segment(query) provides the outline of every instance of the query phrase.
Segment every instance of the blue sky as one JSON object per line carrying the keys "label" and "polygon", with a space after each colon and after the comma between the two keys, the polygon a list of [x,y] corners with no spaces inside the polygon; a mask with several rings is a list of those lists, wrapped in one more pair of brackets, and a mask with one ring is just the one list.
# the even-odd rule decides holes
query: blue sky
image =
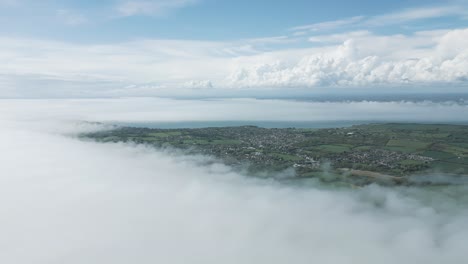
{"label": "blue sky", "polygon": [[[41,1],[23,0],[0,0],[1,7],[0,33],[11,36],[22,36],[91,43],[96,42],[124,41],[141,38],[214,40],[230,40],[248,38],[261,38],[289,34],[289,28],[329,21],[333,21],[362,16],[363,20],[394,13],[400,13],[406,10],[424,10],[434,8],[446,8],[450,6],[468,7],[465,3],[454,1],[424,1],[420,0],[404,1],[353,1],[333,0],[323,1],[299,0],[279,1],[260,0],[252,1],[242,0],[234,1],[212,0],[183,0],[129,1],[107,0],[100,1],[46,0]],[[390,33],[409,33],[416,30],[468,26],[467,16],[456,10],[430,14],[423,18],[405,21],[401,23],[388,21],[380,25],[365,26],[375,32]],[[147,5],[128,12],[123,11],[125,3],[147,3]],[[326,30],[330,32],[363,27],[357,24]]]}
{"label": "blue sky", "polygon": [[468,78],[468,0],[430,1],[415,0],[399,1],[351,1],[337,0],[321,1],[291,0],[287,1],[247,0],[230,1],[212,0],[105,0],[101,1],[81,0],[0,0],[0,58],[4,62],[0,69],[0,96],[21,96],[33,94],[47,96],[58,92],[63,95],[150,95],[169,92],[182,93],[182,90],[239,88],[246,89],[280,89],[295,88],[325,91],[332,88],[343,87],[358,89],[371,87],[382,90],[404,90],[408,85],[432,91],[443,84],[464,91]]}

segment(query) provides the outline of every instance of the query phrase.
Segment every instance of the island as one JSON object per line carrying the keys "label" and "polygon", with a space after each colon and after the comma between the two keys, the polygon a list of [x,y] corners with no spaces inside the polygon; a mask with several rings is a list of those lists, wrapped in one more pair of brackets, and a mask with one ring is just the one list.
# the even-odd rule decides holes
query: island
{"label": "island", "polygon": [[[201,154],[210,156],[227,165],[244,170],[250,175],[269,177],[268,175],[286,175],[290,178],[316,178],[326,182],[343,182],[358,186],[374,183],[390,185],[405,185],[416,184],[410,180],[412,176],[425,174],[454,175],[461,177],[468,177],[468,126],[461,125],[395,123],[387,124],[367,124],[341,128],[310,129],[294,128],[264,128],[253,126],[197,128],[193,129],[160,129],[136,127],[116,127],[110,130],[81,134],[81,138],[94,140],[100,142],[132,142],[138,144],[144,144],[157,148],[169,148],[182,150],[189,154]],[[423,181],[417,184],[430,184]]]}

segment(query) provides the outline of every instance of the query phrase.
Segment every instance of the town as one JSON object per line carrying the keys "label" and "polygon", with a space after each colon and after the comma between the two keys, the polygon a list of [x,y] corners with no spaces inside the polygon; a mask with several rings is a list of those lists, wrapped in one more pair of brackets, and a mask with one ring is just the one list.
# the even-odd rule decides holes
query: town
{"label": "town", "polygon": [[203,154],[214,158],[232,167],[247,167],[249,173],[254,175],[258,172],[279,172],[289,169],[294,169],[294,177],[300,178],[309,177],[320,177],[325,167],[336,175],[351,171],[354,176],[368,177],[368,172],[377,173],[383,177],[404,177],[423,172],[432,171],[455,174],[468,174],[468,126],[404,124],[371,124],[341,128],[319,129],[279,128],[264,128],[253,126],[201,128],[193,129],[157,129],[130,127],[119,127],[115,129],[82,135],[83,138],[93,139],[102,142],[131,142],[150,145],[159,148],[171,148],[184,150],[189,154]]}

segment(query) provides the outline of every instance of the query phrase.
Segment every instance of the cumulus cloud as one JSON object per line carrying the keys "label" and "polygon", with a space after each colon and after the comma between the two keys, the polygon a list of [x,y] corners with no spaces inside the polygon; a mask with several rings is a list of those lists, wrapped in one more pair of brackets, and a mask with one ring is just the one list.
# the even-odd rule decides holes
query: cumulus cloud
{"label": "cumulus cloud", "polygon": [[[0,226],[2,250],[0,256],[1,262],[22,264],[39,263],[182,263],[308,263],[312,262],[329,263],[464,263],[467,256],[465,248],[468,227],[467,192],[465,187],[440,188],[436,191],[428,189],[389,189],[372,186],[357,190],[329,189],[312,182],[299,187],[278,182],[251,179],[238,174],[228,167],[211,161],[207,157],[189,156],[128,144],[102,144],[80,141],[68,135],[96,128],[63,121],[98,114],[103,121],[126,120],[125,111],[143,112],[152,105],[162,104],[155,114],[162,118],[168,115],[175,117],[186,107],[200,114],[216,106],[204,107],[208,102],[151,101],[128,99],[120,100],[0,100],[0,144],[2,148],[0,168]],[[296,108],[303,103],[266,101],[284,109],[283,103]],[[233,101],[241,111],[244,102]]]}
{"label": "cumulus cloud", "polygon": [[344,40],[344,43],[330,50],[306,56],[295,63],[286,63],[280,60],[272,63],[258,64],[248,67],[242,67],[233,73],[228,80],[232,86],[301,87],[346,86],[365,86],[379,84],[432,83],[442,82],[447,83],[465,82],[468,78],[467,49],[468,30],[452,30],[436,36],[423,32],[418,33],[411,37],[399,35],[395,36],[376,36],[367,31],[351,32],[352,33],[311,37],[312,42],[333,42]]}
{"label": "cumulus cloud", "polygon": [[296,87],[306,88],[347,87],[379,87],[379,85],[426,84],[431,85],[446,84],[465,85],[468,73],[467,61],[468,29],[423,31],[408,35],[376,35],[369,31],[357,31],[327,35],[317,35],[309,38],[309,48],[271,50],[269,45],[280,45],[295,40],[283,36],[279,37],[226,42],[177,40],[143,40],[114,44],[93,45],[11,38],[0,38],[0,59],[5,62],[0,67],[0,82],[5,83],[0,90],[0,97],[112,96],[129,95],[140,96],[157,94],[156,90],[148,88],[149,94],[142,93],[144,89],[129,89],[125,91],[125,87],[164,87],[176,94],[182,89],[206,87],[211,89],[236,88],[273,88]]}
{"label": "cumulus cloud", "polygon": [[195,89],[208,89],[213,88],[213,85],[211,81],[209,80],[203,80],[199,81],[190,81],[183,84],[183,87]]}

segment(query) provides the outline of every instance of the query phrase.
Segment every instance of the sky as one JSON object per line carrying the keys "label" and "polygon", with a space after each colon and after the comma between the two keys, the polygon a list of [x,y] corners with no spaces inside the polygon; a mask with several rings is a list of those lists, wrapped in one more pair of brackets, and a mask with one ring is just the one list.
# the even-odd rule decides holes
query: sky
{"label": "sky", "polygon": [[463,92],[467,89],[468,71],[468,0],[428,1],[309,1],[303,0],[277,1],[153,0],[105,0],[101,1],[45,0],[0,0],[0,89],[0,98],[58,97],[106,97],[198,94],[232,94],[233,90],[241,94],[261,94],[275,90],[275,94],[287,94],[294,90],[309,92],[325,92],[336,91],[346,93],[361,90],[368,92],[398,92],[402,91],[427,92],[442,91]]}
{"label": "sky", "polygon": [[[337,189],[324,186],[313,180],[298,187],[273,180],[253,179],[209,157],[127,143],[105,144],[78,139],[79,133],[109,129],[106,125],[81,121],[110,123],[249,121],[284,121],[307,122],[335,121],[388,122],[449,122],[464,123],[468,122],[466,100],[408,100],[296,101],[272,99],[232,98],[201,100],[182,97],[282,97],[315,94],[425,93],[466,92],[468,87],[468,1],[321,1],[291,0],[287,1],[153,0],[0,0],[0,99],[0,120],[0,168],[0,263],[188,263],[258,263],[374,263],[465,263],[468,215],[466,186],[444,186],[436,192],[425,188],[386,188],[373,185],[358,189]],[[286,171],[275,176],[283,178],[291,174]],[[429,179],[440,175],[423,175]]]}
{"label": "sky", "polygon": [[[20,264],[103,263],[272,263],[379,263],[467,263],[468,193],[466,185],[451,185],[426,188],[367,186],[360,188],[336,188],[313,179],[294,184],[278,180],[290,177],[293,171],[280,172],[267,179],[253,178],[210,157],[131,143],[100,143],[80,138],[81,133],[109,129],[111,124],[208,122],[331,122],[335,121],[468,123],[468,97],[451,94],[436,98],[393,95],[383,100],[369,100],[361,96],[373,93],[429,93],[466,92],[468,87],[468,1],[351,1],[143,0],[0,0],[0,221],[0,262]],[[289,96],[301,97],[306,94],[326,94],[319,100],[281,100]],[[426,180],[441,180],[441,174],[421,175]],[[357,95],[351,100],[335,99],[343,94]],[[329,93],[339,96],[329,101]]]}

